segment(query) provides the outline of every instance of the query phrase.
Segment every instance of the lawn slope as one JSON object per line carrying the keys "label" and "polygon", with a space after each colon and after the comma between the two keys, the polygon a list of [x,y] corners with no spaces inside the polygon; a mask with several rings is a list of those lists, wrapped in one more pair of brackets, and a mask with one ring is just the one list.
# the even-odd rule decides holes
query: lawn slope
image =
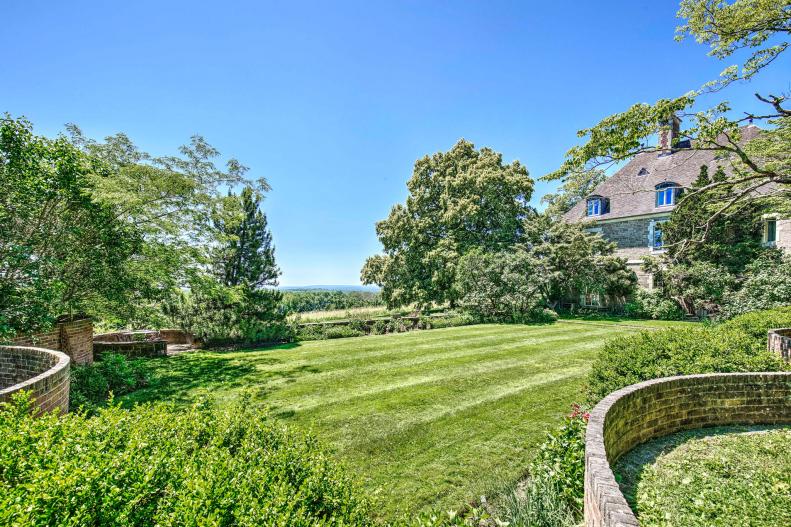
{"label": "lawn slope", "polygon": [[186,353],[175,358],[150,360],[154,376],[151,386],[126,397],[123,404],[152,400],[188,402],[202,395],[225,401],[246,390],[292,426],[313,429],[324,442],[329,444],[381,499],[383,516],[435,507],[457,508],[502,484],[518,479],[545,431],[569,411],[570,403],[582,399],[580,391],[591,361],[606,338],[638,329],[614,324],[559,323],[552,325],[482,325],[359,338],[307,342],[254,351]]}

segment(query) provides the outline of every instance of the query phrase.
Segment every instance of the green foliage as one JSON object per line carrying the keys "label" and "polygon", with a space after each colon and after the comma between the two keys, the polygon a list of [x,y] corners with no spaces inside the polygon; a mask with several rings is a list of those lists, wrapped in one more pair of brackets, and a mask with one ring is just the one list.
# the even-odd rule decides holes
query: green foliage
{"label": "green foliage", "polygon": [[197,275],[191,281],[189,291],[180,293],[177,298],[166,306],[166,311],[174,324],[193,334],[208,344],[277,342],[291,340],[293,336],[292,330],[285,320],[285,316],[279,308],[280,293],[272,289],[252,289],[245,285],[229,286],[219,283],[213,276]]}
{"label": "green foliage", "polygon": [[727,318],[752,311],[783,306],[791,304],[791,256],[783,255],[778,251],[774,250],[768,252],[747,266],[739,289],[726,295],[723,302],[722,317]]}
{"label": "green foliage", "polygon": [[559,187],[557,192],[544,195],[541,199],[541,203],[546,204],[546,209],[544,213],[555,220],[560,220],[563,214],[567,212],[579,202],[592,194],[595,188],[607,178],[605,171],[595,169],[570,173],[564,180]]}
{"label": "green foliage", "polygon": [[631,301],[624,305],[624,311],[627,316],[637,318],[645,318],[663,320],[679,320],[684,318],[684,313],[676,302],[665,297],[661,291],[657,290],[647,291],[649,290],[638,289],[635,293]]}
{"label": "green foliage", "polygon": [[523,228],[522,222],[531,210],[528,202],[533,192],[533,182],[526,170],[518,161],[504,165],[501,155],[488,148],[476,149],[472,143],[461,139],[451,150],[424,157],[416,162],[412,177],[407,184],[409,194],[406,203],[394,206],[388,218],[377,223],[377,234],[384,248],[384,254],[369,258],[362,269],[361,280],[367,284],[374,283],[382,286],[382,295],[389,307],[417,303],[420,307],[435,303],[455,302],[457,295],[454,285],[456,280],[456,266],[460,257],[475,248],[485,251],[502,250],[518,241]]}
{"label": "green foliage", "polygon": [[343,325],[345,326],[329,326],[324,329],[324,338],[330,339],[337,338],[357,337],[366,335],[365,331],[360,330],[349,326]]}
{"label": "green foliage", "polygon": [[545,442],[539,447],[538,453],[529,466],[529,478],[520,490],[506,494],[499,504],[498,511],[511,525],[545,527],[570,527],[577,524],[582,517],[584,486],[584,439],[588,414],[575,404],[572,413],[559,428],[549,433]]}
{"label": "green foliage", "polygon": [[215,275],[224,286],[242,286],[251,290],[257,290],[276,285],[280,272],[275,262],[274,249],[265,214],[261,210],[262,195],[249,187],[245,187],[239,196],[232,193],[220,200],[212,212],[212,223],[217,241],[211,255]]}
{"label": "green foliage", "polygon": [[625,260],[611,256],[616,244],[603,239],[601,235],[588,232],[585,225],[555,221],[547,215],[539,215],[530,218],[525,224],[526,240],[531,253],[540,261],[548,278],[544,295],[552,303],[557,303],[579,292],[598,292],[612,304],[622,304],[636,287],[637,278],[626,266]]}
{"label": "green foliage", "polygon": [[531,314],[542,307],[547,302],[543,294],[547,287],[546,271],[538,260],[522,248],[487,254],[476,250],[465,254],[458,263],[456,288],[459,292],[460,304],[474,315],[484,320],[503,320],[519,322],[527,320]]}
{"label": "green foliage", "polygon": [[767,330],[771,327],[791,327],[791,307],[742,315],[726,323],[712,327],[681,327],[618,337],[607,342],[594,362],[588,383],[589,398],[593,404],[613,391],[631,384],[655,378],[677,375],[720,372],[781,371],[786,367],[781,360],[766,349]]}
{"label": "green foliage", "polygon": [[85,365],[75,365],[71,367],[70,398],[70,408],[75,409],[82,407],[86,410],[91,411],[106,403],[111,393],[115,396],[120,396],[131,392],[147,385],[150,379],[148,371],[144,364],[145,359],[137,359],[129,360],[123,355],[111,353],[103,353],[100,361]]}
{"label": "green foliage", "polygon": [[[668,128],[673,115],[683,114],[687,120],[686,128],[680,131],[673,147],[689,140],[687,151],[714,152],[722,170],[718,170],[707,185],[703,177],[699,178],[697,188],[688,190],[679,202],[676,210],[683,210],[686,203],[698,201],[699,206],[691,221],[679,222],[674,230],[678,245],[674,250],[683,252],[718,235],[730,236],[730,228],[751,230],[755,228],[754,222],[742,222],[738,219],[756,207],[785,205],[786,211],[791,193],[791,165],[787,153],[791,147],[791,116],[783,104],[788,101],[785,96],[755,94],[765,106],[763,111],[752,113],[735,112],[727,101],[716,102],[708,108],[692,112],[693,107],[701,108],[704,96],[709,96],[736,80],[751,78],[788,48],[787,36],[790,30],[787,2],[782,0],[737,0],[730,2],[714,0],[683,0],[677,15],[686,22],[678,28],[678,37],[690,36],[699,42],[711,45],[711,55],[719,59],[726,58],[741,48],[753,50],[740,69],[735,65],[725,69],[718,80],[678,97],[661,99],[653,104],[636,104],[622,112],[608,117],[594,126],[579,131],[577,136],[586,138],[584,143],[570,149],[558,170],[546,175],[545,179],[573,179],[577,174],[615,162],[622,162],[639,154],[655,152],[653,135]],[[744,141],[743,125],[750,123],[769,125],[754,141]],[[727,257],[742,258],[738,246],[727,252],[727,243],[722,243]],[[767,45],[776,39],[778,44]],[[729,267],[731,262],[720,262]]]}
{"label": "green foliage", "polygon": [[31,399],[18,396],[12,405],[0,405],[0,525],[48,526],[53,525],[161,526],[192,525],[233,526],[275,525],[306,526],[371,525],[368,505],[348,476],[325,454],[313,437],[295,434],[274,423],[246,400],[220,408],[203,403],[178,411],[165,406],[142,406],[129,411],[113,407],[99,409],[95,417],[89,418],[81,414],[30,416]]}
{"label": "green foliage", "polygon": [[63,137],[51,140],[33,134],[32,125],[23,119],[13,120],[8,116],[0,121],[0,255],[0,335],[46,328],[58,315],[92,312],[94,304],[102,300],[112,301],[124,296],[129,278],[124,266],[132,257],[141,255],[141,239],[137,231],[118,217],[117,208],[94,199],[92,180],[109,176],[109,169],[101,160],[83,153]]}
{"label": "green foliage", "polygon": [[384,306],[380,292],[358,291],[345,291],[306,290],[302,291],[288,291],[282,292],[281,307],[287,313],[301,313],[313,311],[340,310],[364,307]]}

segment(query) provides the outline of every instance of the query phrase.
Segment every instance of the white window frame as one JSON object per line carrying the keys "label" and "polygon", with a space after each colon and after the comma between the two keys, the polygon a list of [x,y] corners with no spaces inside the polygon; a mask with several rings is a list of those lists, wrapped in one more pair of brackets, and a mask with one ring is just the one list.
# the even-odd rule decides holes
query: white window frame
{"label": "white window frame", "polygon": [[[659,220],[653,220],[649,223],[648,236],[648,246],[652,253],[663,253],[666,249],[664,244],[658,247],[655,244],[655,235],[657,226],[668,221],[667,219],[661,219]],[[662,231],[660,226],[659,231],[661,235]]]}
{"label": "white window frame", "polygon": [[[777,218],[773,217],[766,217],[763,221],[763,230],[762,241],[764,246],[771,247],[775,247],[777,242],[777,238],[778,234],[777,230],[778,226]],[[771,221],[774,225],[774,239],[769,241],[769,224]]]}
{"label": "white window frame", "polygon": [[587,199],[586,206],[586,215],[589,217],[601,216],[603,208],[603,199],[598,197]]}

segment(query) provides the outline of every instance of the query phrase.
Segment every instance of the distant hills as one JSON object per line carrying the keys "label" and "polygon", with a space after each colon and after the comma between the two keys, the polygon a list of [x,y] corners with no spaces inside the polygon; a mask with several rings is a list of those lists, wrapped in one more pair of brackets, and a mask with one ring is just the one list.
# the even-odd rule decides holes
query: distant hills
{"label": "distant hills", "polygon": [[304,286],[282,286],[277,289],[284,291],[299,291],[314,290],[337,291],[349,292],[356,291],[378,292],[380,288],[372,285],[368,286],[360,285],[308,285]]}

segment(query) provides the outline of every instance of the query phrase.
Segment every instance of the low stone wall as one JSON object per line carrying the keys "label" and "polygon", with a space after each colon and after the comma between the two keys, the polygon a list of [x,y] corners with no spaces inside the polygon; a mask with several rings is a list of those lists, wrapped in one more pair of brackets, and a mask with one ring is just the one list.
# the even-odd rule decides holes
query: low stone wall
{"label": "low stone wall", "polygon": [[66,354],[77,364],[84,364],[93,362],[93,324],[91,318],[79,318],[75,319],[62,319],[49,331],[19,336],[11,340],[10,344],[22,346],[31,346],[60,351]]}
{"label": "low stone wall", "polygon": [[769,351],[776,354],[783,360],[787,362],[791,362],[791,328],[771,329],[768,334],[768,347]]}
{"label": "low stone wall", "polygon": [[193,334],[180,329],[160,329],[159,331],[161,338],[169,344],[187,345],[191,345],[195,344],[195,338]]}
{"label": "low stone wall", "polygon": [[36,405],[43,411],[59,411],[63,413],[68,412],[70,371],[70,358],[65,354],[58,351],[40,348],[16,346],[0,346],[0,402],[8,402],[13,394],[22,390],[31,391],[36,401]]}
{"label": "low stone wall", "polygon": [[114,353],[123,355],[129,358],[152,357],[163,356],[167,356],[167,342],[162,339],[157,341],[123,342],[93,342],[93,348],[94,360],[100,360],[103,353]]}
{"label": "low stone wall", "polygon": [[662,378],[631,385],[607,396],[591,412],[586,432],[584,509],[586,527],[639,527],[639,522],[621,492],[611,467],[621,456],[636,446],[651,439],[684,430],[713,426],[736,424],[768,424],[791,423],[791,372],[772,373],[745,373],[696,375]]}

